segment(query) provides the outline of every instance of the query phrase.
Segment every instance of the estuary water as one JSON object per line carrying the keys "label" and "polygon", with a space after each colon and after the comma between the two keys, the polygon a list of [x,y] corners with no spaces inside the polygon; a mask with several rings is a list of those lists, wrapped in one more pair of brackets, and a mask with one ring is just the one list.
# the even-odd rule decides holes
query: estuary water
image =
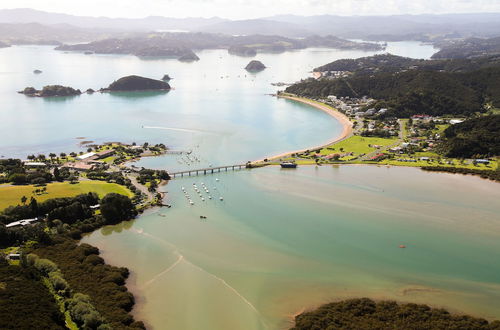
{"label": "estuary water", "polygon": [[[133,270],[128,285],[137,298],[136,315],[154,329],[285,329],[290,327],[292,315],[327,302],[350,297],[366,297],[423,303],[489,318],[500,318],[500,212],[498,184],[474,177],[424,172],[414,168],[390,168],[371,166],[311,167],[292,170],[269,168],[224,173],[194,178],[176,179],[164,187],[168,192],[168,202],[174,207],[151,211],[135,221],[105,228],[87,237],[83,241],[100,247],[106,260]],[[201,189],[204,202],[195,192],[193,182],[200,188],[206,186],[210,193]],[[182,193],[183,186],[195,203],[192,207]]]}
{"label": "estuary water", "polygon": [[[131,269],[131,277],[128,284],[138,301],[133,313],[153,329],[280,329],[289,327],[293,315],[328,301],[351,297],[368,297],[427,303],[490,318],[500,318],[500,238],[500,213],[498,184],[472,177],[422,172],[418,169],[360,166],[324,167],[305,167],[290,171],[273,168],[223,173],[211,176],[176,180],[163,187],[168,192],[166,200],[173,208],[150,210],[136,220],[104,228],[86,237],[83,241],[98,246],[107,262]],[[24,46],[0,49],[0,156],[25,158],[27,154],[80,151],[82,141],[104,142],[109,141],[164,143],[174,150],[190,150],[200,161],[188,164],[181,156],[171,155],[143,159],[137,165],[171,170],[240,163],[274,154],[321,144],[342,129],[334,119],[310,107],[266,95],[277,91],[272,82],[290,83],[309,76],[313,68],[337,59],[370,56],[373,52],[310,49],[280,54],[259,54],[256,58],[269,67],[259,74],[249,74],[243,69],[250,59],[229,55],[223,50],[201,51],[199,63],[181,63],[172,59],[150,59],[131,56],[91,55],[58,52],[47,46]],[[170,83],[174,89],[167,93],[130,93],[81,95],[77,97],[44,99],[26,97],[15,92],[27,86],[40,88],[48,84],[60,84],[82,89],[104,87],[116,79],[131,73],[159,79],[166,73],[174,78]],[[435,51],[432,47],[410,42],[388,44],[388,52],[426,59]],[[195,194],[193,183],[202,188],[202,182],[210,193],[202,192],[203,200]],[[196,204],[190,207],[182,191],[183,186]],[[33,69],[41,69],[43,74],[33,75]]]}

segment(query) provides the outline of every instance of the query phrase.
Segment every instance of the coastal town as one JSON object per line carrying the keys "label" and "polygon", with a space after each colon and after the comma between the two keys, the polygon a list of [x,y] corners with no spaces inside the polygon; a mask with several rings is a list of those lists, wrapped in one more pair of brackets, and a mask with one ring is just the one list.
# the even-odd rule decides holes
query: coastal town
{"label": "coastal town", "polygon": [[352,125],[352,131],[346,135],[342,135],[332,142],[325,145],[269,158],[255,164],[278,164],[282,162],[293,162],[300,165],[353,164],[369,164],[393,166],[404,166],[421,167],[428,170],[454,169],[460,171],[478,174],[494,174],[498,167],[498,158],[484,158],[479,155],[472,158],[460,158],[446,157],[438,152],[440,140],[446,128],[463,122],[465,118],[458,117],[421,115],[414,115],[407,119],[392,118],[384,116],[387,108],[375,109],[370,106],[376,101],[366,97],[356,98],[329,96],[327,98],[307,99],[281,92],[278,97],[287,98],[321,108],[328,113],[338,117],[337,112],[346,118],[346,126]]}

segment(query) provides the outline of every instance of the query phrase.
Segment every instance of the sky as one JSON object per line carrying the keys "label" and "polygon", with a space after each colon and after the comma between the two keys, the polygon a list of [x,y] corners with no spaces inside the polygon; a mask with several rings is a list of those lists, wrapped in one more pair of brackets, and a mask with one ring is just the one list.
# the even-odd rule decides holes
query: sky
{"label": "sky", "polygon": [[87,0],[83,1],[65,0],[0,0],[0,9],[15,8],[31,8],[46,11],[86,16],[98,16],[138,18],[152,15],[170,17],[211,17],[215,16],[232,19],[244,19],[271,16],[281,14],[312,15],[330,14],[337,15],[370,15],[440,13],[467,13],[500,12],[500,0]]}

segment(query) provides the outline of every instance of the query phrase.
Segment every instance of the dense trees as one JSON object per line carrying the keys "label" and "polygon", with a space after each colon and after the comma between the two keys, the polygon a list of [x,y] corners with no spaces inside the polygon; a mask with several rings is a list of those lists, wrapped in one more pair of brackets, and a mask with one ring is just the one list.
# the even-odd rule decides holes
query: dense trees
{"label": "dense trees", "polygon": [[[127,269],[106,265],[99,255],[99,250],[87,244],[77,245],[75,241],[67,239],[59,239],[55,244],[37,249],[32,252],[39,256],[53,261],[59,268],[62,275],[74,292],[82,293],[83,295],[73,296],[73,300],[68,303],[68,307],[72,310],[71,314],[79,324],[99,321],[99,316],[103,317],[100,321],[108,323],[115,329],[144,329],[142,322],[135,321],[129,313],[134,303],[134,296],[129,293],[124,285],[129,273]],[[91,306],[95,307],[94,313]]]}
{"label": "dense trees", "polygon": [[105,196],[101,201],[100,205],[101,213],[104,217],[108,223],[117,223],[121,221],[130,219],[136,216],[137,212],[131,200],[126,196],[114,193],[110,193]]}
{"label": "dense trees", "polygon": [[486,320],[462,315],[452,315],[444,309],[431,308],[425,305],[409,304],[398,304],[392,301],[375,302],[367,298],[342,301],[324,305],[314,311],[302,313],[295,318],[295,325],[291,330],[317,330],[350,329],[399,329],[403,330],[420,329],[473,329],[477,330],[500,329],[500,321],[490,323]]}
{"label": "dense trees", "polygon": [[0,259],[0,328],[3,329],[66,329],[64,319],[53,297],[45,286],[41,282],[36,270],[30,267],[26,268],[18,266],[9,265]]}
{"label": "dense trees", "polygon": [[492,170],[469,169],[469,168],[446,167],[442,166],[423,166],[422,170],[438,172],[444,172],[462,174],[466,174],[477,175],[482,178],[496,181],[500,181],[500,169]]}
{"label": "dense trees", "polygon": [[452,125],[445,130],[443,140],[440,146],[440,150],[448,157],[465,158],[475,158],[488,157],[500,155],[500,115],[490,115],[468,120],[458,124]]}
{"label": "dense trees", "polygon": [[449,114],[468,115],[485,111],[484,105],[489,102],[500,107],[500,66],[498,65],[467,72],[443,72],[427,68],[396,72],[382,72],[370,74],[357,74],[347,78],[329,79],[309,79],[288,87],[286,92],[308,97],[325,97],[329,95],[334,95],[342,97],[357,97],[368,96],[382,102],[374,106],[377,108],[385,107],[390,109],[384,116],[407,117],[416,114],[443,115]]}

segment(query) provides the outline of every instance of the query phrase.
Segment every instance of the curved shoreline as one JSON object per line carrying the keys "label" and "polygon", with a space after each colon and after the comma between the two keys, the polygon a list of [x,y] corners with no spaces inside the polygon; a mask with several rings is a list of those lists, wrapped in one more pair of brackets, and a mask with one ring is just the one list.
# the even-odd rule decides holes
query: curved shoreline
{"label": "curved shoreline", "polygon": [[312,100],[304,98],[294,96],[282,95],[276,95],[277,98],[282,98],[294,101],[311,106],[326,113],[337,120],[342,126],[342,130],[340,134],[329,140],[325,143],[318,146],[313,146],[308,148],[290,151],[276,155],[271,156],[263,159],[252,161],[252,164],[257,163],[263,162],[264,159],[273,160],[287,156],[291,155],[291,154],[304,152],[308,150],[323,148],[330,145],[341,141],[353,135],[352,123],[349,118],[337,110],[325,104]]}

